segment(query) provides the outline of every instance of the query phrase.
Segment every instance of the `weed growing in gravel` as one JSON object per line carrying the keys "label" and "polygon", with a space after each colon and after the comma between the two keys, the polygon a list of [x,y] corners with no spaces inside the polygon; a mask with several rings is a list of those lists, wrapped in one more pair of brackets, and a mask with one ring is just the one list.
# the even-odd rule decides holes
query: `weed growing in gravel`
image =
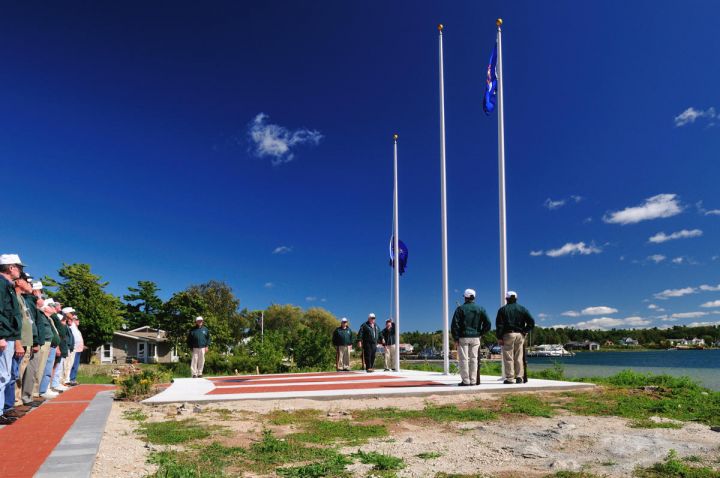
{"label": "weed growing in gravel", "polygon": [[387,436],[388,432],[384,425],[368,425],[358,424],[349,420],[344,419],[340,420],[315,420],[307,422],[303,426],[303,431],[292,434],[287,438],[302,442],[321,444],[343,443],[352,445],[365,443],[368,439]]}
{"label": "weed growing in gravel", "polygon": [[146,414],[144,414],[141,410],[137,409],[131,410],[125,410],[123,413],[123,418],[130,420],[142,422],[148,418]]}
{"label": "weed growing in gravel", "polygon": [[358,450],[357,452],[352,454],[351,456],[359,459],[362,464],[373,464],[373,470],[384,471],[392,471],[399,470],[405,467],[405,463],[402,459],[388,455],[375,452],[365,452]]}
{"label": "weed growing in gravel", "polygon": [[279,475],[288,478],[309,478],[332,477],[346,477],[350,474],[345,470],[345,466],[353,462],[346,457],[339,454],[326,460],[316,463],[293,467],[278,468],[275,472]]}
{"label": "weed growing in gravel", "polygon": [[257,465],[272,465],[301,462],[316,460],[326,460],[334,457],[337,453],[335,450],[315,447],[308,447],[292,439],[280,439],[274,436],[270,430],[264,430],[262,440],[251,445],[244,455],[245,458]]}
{"label": "weed growing in gravel", "polygon": [[634,475],[640,478],[669,478],[673,477],[692,478],[720,478],[720,471],[707,467],[697,467],[688,465],[679,459],[675,450],[670,450],[664,462],[655,464],[652,467],[636,469]]}
{"label": "weed growing in gravel", "polygon": [[601,478],[600,476],[595,474],[583,471],[578,472],[572,471],[559,471],[554,474],[548,475],[544,478]]}
{"label": "weed growing in gravel", "polygon": [[298,409],[300,410],[288,411],[284,411],[280,410],[274,411],[265,415],[269,422],[275,425],[288,425],[307,422],[318,419],[321,413],[320,410],[312,409]]}
{"label": "weed growing in gravel", "polygon": [[651,429],[655,428],[670,429],[679,429],[683,428],[683,425],[678,423],[672,422],[658,422],[648,419],[640,419],[634,420],[627,425],[632,428],[646,428]]}
{"label": "weed growing in gravel", "polygon": [[424,452],[419,454],[415,455],[417,458],[426,459],[426,460],[438,458],[442,456],[442,454],[437,452]]}
{"label": "weed growing in gravel", "polygon": [[403,410],[395,408],[386,408],[374,410],[364,410],[357,413],[358,419],[363,420],[375,419],[392,420],[429,419],[439,422],[448,422],[485,421],[497,418],[497,414],[490,410],[477,406],[470,408],[460,409],[455,405],[441,405],[427,404],[423,410]]}
{"label": "weed growing in gravel", "polygon": [[148,442],[155,444],[178,444],[193,440],[202,439],[212,435],[210,434],[223,428],[199,423],[194,419],[187,419],[180,421],[170,421],[147,423],[141,423],[139,433],[144,436]]}
{"label": "weed growing in gravel", "polygon": [[540,398],[534,395],[524,395],[512,395],[506,396],[504,400],[505,404],[505,412],[528,415],[529,416],[544,417],[549,418],[555,415],[554,409]]}
{"label": "weed growing in gravel", "polygon": [[147,478],[219,478],[223,476],[222,470],[215,468],[203,466],[198,463],[194,463],[188,458],[187,454],[175,451],[152,452],[148,460],[151,463],[158,465],[158,470]]}

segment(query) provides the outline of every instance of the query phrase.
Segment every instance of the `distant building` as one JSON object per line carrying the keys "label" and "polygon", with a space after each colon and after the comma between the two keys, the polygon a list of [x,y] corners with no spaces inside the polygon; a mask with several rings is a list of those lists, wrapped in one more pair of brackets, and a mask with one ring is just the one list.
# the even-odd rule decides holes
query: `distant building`
{"label": "distant building", "polygon": [[622,339],[619,343],[620,345],[629,346],[637,346],[639,345],[639,341],[635,339],[628,337]]}
{"label": "distant building", "polygon": [[414,348],[412,344],[405,344],[401,343],[399,349],[399,350],[401,354],[405,353],[410,354],[414,352]]}
{"label": "distant building", "polygon": [[586,340],[582,342],[576,341],[571,341],[563,345],[566,350],[583,350],[596,351],[600,349],[600,344],[596,342],[588,341],[590,340]]}
{"label": "distant building", "polygon": [[167,338],[166,331],[145,326],[128,331],[114,331],[112,341],[102,345],[95,350],[100,363],[126,363],[134,361],[141,363],[169,363],[178,361],[178,357],[175,349]]}
{"label": "distant building", "polygon": [[704,339],[698,338],[688,339],[684,338],[682,339],[669,339],[668,341],[671,345],[675,346],[686,347],[702,347],[706,346]]}

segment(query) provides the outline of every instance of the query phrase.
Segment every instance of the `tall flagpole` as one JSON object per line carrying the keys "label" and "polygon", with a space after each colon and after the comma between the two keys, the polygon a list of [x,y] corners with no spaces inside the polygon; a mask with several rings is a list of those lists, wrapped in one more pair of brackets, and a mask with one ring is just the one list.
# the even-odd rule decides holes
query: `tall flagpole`
{"label": "tall flagpole", "polygon": [[498,18],[496,22],[497,30],[497,66],[496,73],[498,84],[497,92],[498,102],[498,161],[499,183],[499,212],[500,236],[500,308],[505,304],[505,294],[507,291],[507,257],[506,226],[506,204],[505,181],[505,163],[503,101],[502,42],[502,32],[501,28],[502,24],[502,19]]}
{"label": "tall flagpole", "polygon": [[394,367],[396,371],[400,371],[399,351],[400,335],[400,307],[399,303],[400,297],[400,292],[399,283],[400,277],[399,273],[400,265],[399,228],[398,190],[398,162],[397,145],[398,135],[394,133],[394,192],[393,196],[394,208],[394,226],[393,241],[394,255],[393,259],[394,263],[394,284],[395,306],[394,316],[395,322],[395,346],[396,350]]}
{"label": "tall flagpole", "polygon": [[443,324],[443,372],[445,375],[449,374],[449,319],[448,276],[447,231],[446,177],[445,131],[444,100],[443,45],[443,24],[438,24],[439,38],[439,80],[440,102],[440,149],[441,171],[441,211],[442,233],[442,302]]}

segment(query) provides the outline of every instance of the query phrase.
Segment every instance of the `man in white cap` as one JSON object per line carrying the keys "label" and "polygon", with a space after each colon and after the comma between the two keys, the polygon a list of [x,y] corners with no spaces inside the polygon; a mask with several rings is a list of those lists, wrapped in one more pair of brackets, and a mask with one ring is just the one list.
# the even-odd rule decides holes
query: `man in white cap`
{"label": "man in white cap", "polygon": [[466,289],[464,293],[464,304],[456,308],[452,321],[451,331],[458,353],[458,363],[461,379],[459,386],[472,386],[477,385],[478,371],[478,353],[481,342],[481,337],[490,330],[491,324],[484,309],[475,303],[476,292],[472,289]]}
{"label": "man in white cap", "polygon": [[204,321],[203,317],[198,316],[195,320],[195,326],[190,331],[187,338],[187,343],[192,352],[191,366],[191,370],[193,378],[201,378],[203,373],[205,355],[211,342],[209,330],[203,325]]}
{"label": "man in white cap", "polygon": [[535,321],[527,309],[517,303],[517,292],[508,290],[505,296],[507,304],[498,310],[496,318],[496,324],[498,343],[502,346],[503,364],[505,375],[504,384],[524,383],[523,351],[524,337],[535,327]]}
{"label": "man in white cap", "polygon": [[42,313],[46,322],[46,332],[49,332],[50,347],[40,381],[38,392],[40,396],[45,399],[55,398],[59,394],[50,388],[51,383],[56,360],[60,359],[61,352],[60,347],[61,341],[59,331],[54,319],[55,311],[55,301],[50,298],[46,300],[41,308]]}
{"label": "man in white cap", "polygon": [[378,342],[380,339],[380,331],[375,322],[376,317],[374,313],[370,313],[366,322],[362,324],[358,332],[358,344],[361,349],[363,360],[364,369],[369,373],[374,372],[374,365]]}
{"label": "man in white cap", "polygon": [[[18,304],[18,299],[15,289],[15,282],[22,274],[24,265],[17,254],[1,254],[0,259],[0,392],[0,401],[4,402],[7,389],[10,384],[14,357],[16,353],[16,341],[20,350],[24,352],[21,341],[22,316]],[[2,410],[0,410],[0,425],[12,424],[16,418],[5,416]]]}
{"label": "man in white cap", "polygon": [[395,358],[397,354],[397,347],[395,339],[395,325],[391,318],[388,318],[385,323],[385,327],[381,332],[381,341],[384,348],[384,360],[385,366],[384,371],[390,371],[391,369],[395,371]]}
{"label": "man in white cap", "polygon": [[61,383],[65,386],[72,386],[70,376],[72,368],[75,362],[75,357],[76,353],[75,348],[75,335],[72,330],[76,314],[76,310],[71,307],[66,307],[61,310],[65,318],[65,323],[67,327],[67,334],[68,352],[66,357],[63,362],[63,373],[61,376]]}
{"label": "man in white cap", "polygon": [[349,347],[352,345],[353,335],[347,318],[343,317],[340,322],[340,326],[333,331],[332,342],[336,349],[336,371],[350,371],[350,358]]}

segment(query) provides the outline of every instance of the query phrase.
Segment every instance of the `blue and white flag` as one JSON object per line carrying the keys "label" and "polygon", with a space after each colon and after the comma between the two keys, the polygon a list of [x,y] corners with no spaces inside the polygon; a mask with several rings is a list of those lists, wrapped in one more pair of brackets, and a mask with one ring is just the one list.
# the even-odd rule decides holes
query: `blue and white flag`
{"label": "blue and white flag", "polygon": [[486,87],[483,100],[483,110],[488,115],[494,111],[496,105],[497,85],[496,65],[497,61],[497,43],[493,49],[487,69]]}
{"label": "blue and white flag", "polygon": [[[401,275],[404,273],[407,266],[408,256],[408,250],[406,246],[403,242],[399,240],[398,243],[400,251],[399,258],[399,274]],[[390,267],[393,267],[394,259],[395,256],[394,251],[394,239],[395,238],[391,237],[390,244],[390,261],[389,263]]]}

